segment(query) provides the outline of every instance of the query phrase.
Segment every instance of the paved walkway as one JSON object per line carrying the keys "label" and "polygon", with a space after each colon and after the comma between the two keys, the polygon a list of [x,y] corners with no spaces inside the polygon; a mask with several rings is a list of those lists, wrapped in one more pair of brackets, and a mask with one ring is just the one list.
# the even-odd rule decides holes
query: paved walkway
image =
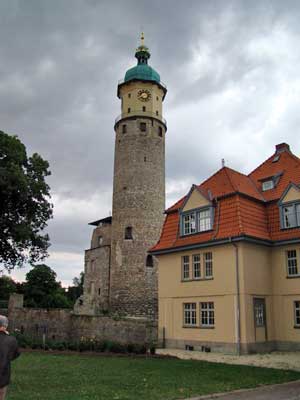
{"label": "paved walkway", "polygon": [[183,359],[191,359],[232,364],[250,365],[262,367],[266,367],[280,369],[286,369],[300,371],[300,352],[275,352],[264,354],[258,354],[238,356],[219,353],[208,353],[196,351],[188,351],[176,349],[158,349],[156,353],[174,356]]}
{"label": "paved walkway", "polygon": [[186,399],[189,400],[201,400],[208,399],[231,400],[300,400],[300,380],[295,382],[287,383],[278,385],[266,386],[256,389],[250,390],[238,391],[228,394],[221,394],[217,395],[205,396],[196,397],[192,399]]}

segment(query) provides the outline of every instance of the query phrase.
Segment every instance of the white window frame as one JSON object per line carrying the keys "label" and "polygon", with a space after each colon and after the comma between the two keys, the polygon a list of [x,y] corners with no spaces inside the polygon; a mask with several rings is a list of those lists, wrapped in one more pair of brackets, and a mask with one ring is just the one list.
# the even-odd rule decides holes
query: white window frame
{"label": "white window frame", "polygon": [[183,215],[183,227],[182,225],[184,235],[188,235],[191,234],[196,233],[196,213],[194,212],[186,214]]}
{"label": "white window frame", "polygon": [[200,305],[200,326],[203,327],[214,327],[215,325],[215,311],[214,302],[201,302]]}
{"label": "white window frame", "polygon": [[[281,226],[284,230],[285,229],[295,228],[300,226],[300,203],[298,202],[293,202],[295,203],[289,203],[283,204],[280,206],[281,220]],[[290,210],[290,212],[287,211]]]}
{"label": "white window frame", "polygon": [[190,259],[189,255],[185,255],[181,257],[182,263],[182,280],[187,281],[185,280],[190,280]]}
{"label": "white window frame", "polygon": [[263,181],[262,184],[262,191],[265,191],[273,189],[275,187],[274,180],[272,179],[268,179],[270,180]]}
{"label": "white window frame", "polygon": [[[192,257],[192,275],[194,280],[201,279],[201,255],[199,254],[193,254]],[[197,274],[195,273],[197,270]]]}
{"label": "white window frame", "polygon": [[211,230],[213,227],[213,218],[214,214],[212,206],[208,206],[192,210],[188,212],[182,212],[180,216],[180,227],[181,235],[184,236],[192,234],[197,233],[205,232]]}
{"label": "white window frame", "polygon": [[[213,278],[213,253],[211,252],[206,252],[203,254],[204,260],[204,275],[206,279],[211,278]],[[210,271],[209,273],[207,272]]]}
{"label": "white window frame", "polygon": [[187,327],[192,326],[192,327],[197,326],[197,307],[196,303],[183,303],[183,326]]}
{"label": "white window frame", "polygon": [[197,222],[198,232],[202,232],[210,230],[211,228],[212,223],[211,219],[211,212],[210,208],[205,208],[207,209],[199,210],[199,212],[197,214]]}
{"label": "white window frame", "polygon": [[298,261],[298,253],[296,249],[290,249],[286,251],[286,261],[287,275],[288,277],[299,276]]}
{"label": "white window frame", "polygon": [[296,300],[295,302],[294,300],[294,326],[298,328],[299,327],[300,329],[300,300]]}

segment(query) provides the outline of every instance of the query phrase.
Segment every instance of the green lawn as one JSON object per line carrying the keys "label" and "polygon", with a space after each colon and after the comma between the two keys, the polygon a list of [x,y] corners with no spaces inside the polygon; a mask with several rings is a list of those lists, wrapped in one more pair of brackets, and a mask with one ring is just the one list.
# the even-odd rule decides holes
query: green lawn
{"label": "green lawn", "polygon": [[105,400],[165,400],[185,398],[193,396],[242,388],[249,388],[264,384],[278,383],[293,380],[300,379],[300,373],[295,372],[245,366],[229,365],[195,361],[180,360],[174,359],[94,356],[78,355],[55,355],[39,353],[25,353],[13,363],[13,381],[10,387],[9,400]]}

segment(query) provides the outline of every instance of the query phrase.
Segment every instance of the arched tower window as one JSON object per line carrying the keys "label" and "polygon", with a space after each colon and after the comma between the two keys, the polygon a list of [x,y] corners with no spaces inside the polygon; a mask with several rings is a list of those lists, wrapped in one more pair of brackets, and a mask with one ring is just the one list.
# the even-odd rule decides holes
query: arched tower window
{"label": "arched tower window", "polygon": [[153,268],[153,256],[151,255],[147,255],[146,262],[146,267]]}
{"label": "arched tower window", "polygon": [[125,228],[125,239],[127,240],[131,240],[133,239],[132,234],[132,228],[133,227],[129,226]]}

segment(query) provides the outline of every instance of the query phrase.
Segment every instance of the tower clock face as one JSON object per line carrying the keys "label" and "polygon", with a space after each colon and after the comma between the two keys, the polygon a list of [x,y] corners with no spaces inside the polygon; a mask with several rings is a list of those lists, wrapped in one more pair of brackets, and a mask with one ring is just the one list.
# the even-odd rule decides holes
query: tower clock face
{"label": "tower clock face", "polygon": [[142,101],[149,101],[151,98],[151,94],[149,90],[145,89],[138,91],[138,95],[137,95],[139,100]]}

